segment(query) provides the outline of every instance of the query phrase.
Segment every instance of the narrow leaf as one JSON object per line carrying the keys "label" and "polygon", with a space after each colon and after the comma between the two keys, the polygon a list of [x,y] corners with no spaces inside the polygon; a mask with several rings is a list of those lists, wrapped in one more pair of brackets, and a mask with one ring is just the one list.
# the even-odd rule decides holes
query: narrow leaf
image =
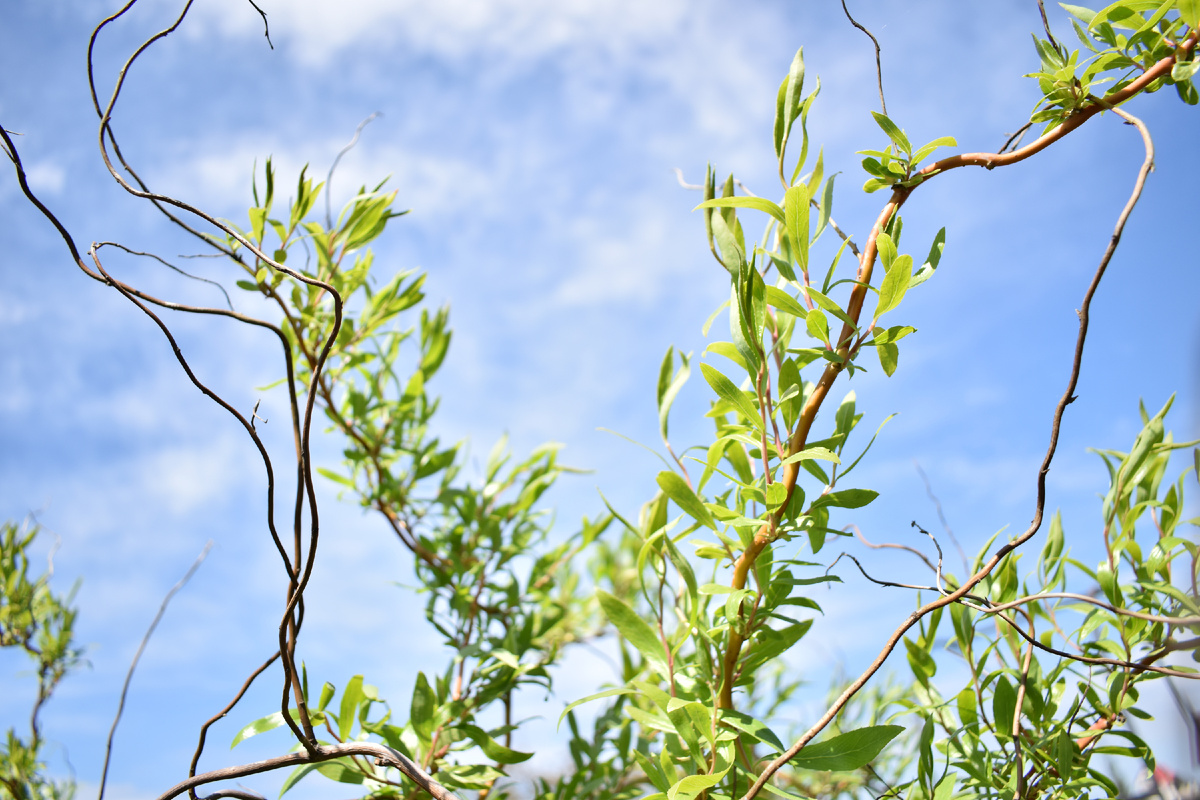
{"label": "narrow leaf", "polygon": [[708,510],[682,477],[673,471],[661,471],[657,477],[657,483],[666,495],[672,500],[687,514],[705,526],[715,530],[716,526]]}
{"label": "narrow leaf", "polygon": [[765,198],[749,196],[737,196],[733,197],[716,198],[704,202],[693,209],[722,208],[730,207],[739,208],[751,208],[768,213],[781,223],[785,223],[785,216],[783,210],[775,203]]}
{"label": "narrow leaf", "polygon": [[712,389],[716,392],[718,396],[734,405],[756,428],[761,429],[762,423],[758,409],[742,390],[737,387],[731,380],[714,368],[706,364],[701,364],[702,373]]}
{"label": "narrow leaf", "polygon": [[598,590],[597,595],[604,614],[626,640],[636,648],[651,666],[663,676],[667,676],[667,666],[662,643],[652,627],[645,621],[624,601],[602,590]]}
{"label": "narrow leaf", "polygon": [[858,769],[871,762],[887,744],[904,730],[902,726],[884,725],[857,729],[806,747],[790,762],[793,767],[823,771],[850,771]]}
{"label": "narrow leaf", "polygon": [[808,189],[802,184],[788,188],[785,197],[785,221],[793,255],[802,273],[807,273],[808,267],[809,232],[809,206],[810,198]]}
{"label": "narrow leaf", "polygon": [[527,753],[513,750],[497,742],[483,730],[475,725],[463,724],[454,728],[460,731],[477,744],[488,758],[500,764],[513,764],[525,761],[533,756],[532,752]]}
{"label": "narrow leaf", "polygon": [[911,154],[912,150],[912,146],[906,136],[895,123],[886,116],[878,112],[872,111],[872,114],[875,120],[880,127],[896,146],[898,150],[906,154]]}

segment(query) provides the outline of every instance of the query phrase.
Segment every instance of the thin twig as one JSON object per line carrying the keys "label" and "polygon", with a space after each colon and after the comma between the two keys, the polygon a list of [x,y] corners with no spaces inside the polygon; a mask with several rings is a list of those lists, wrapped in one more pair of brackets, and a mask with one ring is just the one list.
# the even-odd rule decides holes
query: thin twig
{"label": "thin twig", "polygon": [[677,167],[672,169],[673,170],[681,187],[688,190],[703,190],[705,186],[701,185],[690,184],[686,182],[683,171]]}
{"label": "thin twig", "polygon": [[1011,146],[1015,146],[1032,127],[1032,122],[1027,122],[1016,131],[1010,135],[1001,148],[997,152],[1002,154]]}
{"label": "thin twig", "polygon": [[[198,764],[204,749],[208,730],[211,726],[224,717],[237,705],[253,683],[280,655],[277,649],[271,656],[248,677],[234,698],[219,712],[204,723],[200,728],[198,743],[189,768],[189,778],[195,776]],[[193,788],[188,790],[192,800],[199,800]],[[209,795],[207,799],[219,796],[215,794]]]}
{"label": "thin twig", "polygon": [[264,24],[264,35],[268,42],[270,49],[274,49],[273,43],[271,41],[269,33],[269,27],[266,12],[255,3],[254,0],[247,0],[250,4],[260,15]]}
{"label": "thin twig", "polygon": [[102,773],[98,794],[98,800],[103,800],[111,757],[114,736],[122,716],[127,696],[134,672],[149,641],[174,595],[185,586],[206,558],[213,545],[213,541],[209,540],[182,578],[168,591],[161,603],[158,611],[143,637],[128,669],[120,695],[118,707],[108,736]]}
{"label": "thin twig", "polygon": [[170,263],[156,254],[134,250],[116,242],[104,241],[96,244],[97,249],[106,246],[116,247],[132,255],[147,257],[157,261],[183,276],[190,279],[210,284],[218,288],[224,296],[229,310],[234,310],[230,297],[224,287],[218,282],[202,277],[191,274]]}
{"label": "thin twig", "polygon": [[326,229],[332,229],[333,225],[331,210],[331,197],[332,177],[342,157],[357,145],[362,132],[366,125],[383,114],[377,111],[372,113],[359,123],[350,142],[341,149],[335,157],[328,172],[325,184],[326,216]]}
{"label": "thin twig", "polygon": [[925,486],[928,498],[934,503],[940,521],[945,531],[959,553],[965,573],[969,573],[969,564],[964,551],[948,523],[939,499],[934,493],[929,479],[919,463],[914,460],[914,464]]}
{"label": "thin twig", "polygon": [[1037,0],[1039,11],[1045,32],[1050,42],[1056,51],[1060,50],[1060,46],[1055,39],[1051,31],[1048,19],[1046,13],[1043,0]]}
{"label": "thin twig", "polygon": [[857,525],[852,524],[847,526],[843,530],[853,529],[855,535],[863,544],[872,549],[896,549],[911,553],[921,559],[931,571],[936,571],[935,565],[930,561],[926,555],[917,549],[906,545],[895,543],[886,543],[876,544],[869,541],[865,537],[861,532]]}
{"label": "thin twig", "polygon": [[911,526],[916,528],[928,537],[932,542],[938,554],[938,559],[935,571],[935,577],[938,594],[947,594],[943,588],[942,569],[944,557],[941,547],[936,538],[922,527],[915,521],[915,520],[911,522]]}
{"label": "thin twig", "polygon": [[871,40],[874,46],[876,58],[878,88],[883,116],[887,116],[886,102],[885,101],[882,80],[881,57],[881,50],[877,39],[868,29],[856,21],[851,15],[846,4],[845,0],[842,0],[842,7],[847,18],[853,26],[867,35]]}
{"label": "thin twig", "polygon": [[1116,615],[1130,617],[1167,625],[1188,626],[1195,626],[1200,625],[1200,616],[1182,617],[1159,616],[1117,607],[1101,601],[1087,595],[1063,592],[1047,592],[1015,599],[1004,604],[989,606],[988,613],[1014,608],[1027,603],[1039,601],[1045,599],[1069,599],[1087,603],[1104,609]]}

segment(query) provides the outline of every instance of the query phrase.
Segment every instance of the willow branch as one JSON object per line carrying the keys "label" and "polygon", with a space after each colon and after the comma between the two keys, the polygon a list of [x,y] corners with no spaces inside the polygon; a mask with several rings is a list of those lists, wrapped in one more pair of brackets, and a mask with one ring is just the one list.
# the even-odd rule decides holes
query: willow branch
{"label": "willow branch", "polygon": [[[1036,479],[1036,500],[1033,520],[1024,532],[998,549],[988,562],[957,589],[922,606],[911,614],[888,638],[878,656],[857,679],[848,686],[817,722],[780,756],[769,763],[741,800],[750,800],[756,797],[768,780],[794,757],[834,719],[849,701],[877,672],[908,630],[929,613],[961,599],[993,571],[1007,555],[1034,536],[1041,526],[1046,498],[1046,477],[1057,448],[1062,420],[1066,407],[1075,400],[1074,392],[1078,383],[1089,323],[1090,305],[1118,245],[1125,225],[1140,197],[1147,177],[1154,164],[1154,147],[1148,131],[1141,121],[1118,109],[1112,109],[1137,127],[1142,137],[1146,155],[1138,174],[1132,193],[1121,212],[1105,252],[1086,291],[1078,313],[1079,324],[1072,366],[1066,389],[1057,404],[1053,415],[1048,447]],[[876,233],[874,232],[866,251],[873,257]],[[895,192],[889,207],[896,204]],[[1194,33],[1188,40],[1195,43]]]}
{"label": "willow branch", "polygon": [[332,745],[314,745],[310,750],[283,755],[260,761],[214,770],[190,777],[159,796],[156,800],[169,800],[200,786],[222,780],[230,780],[285,768],[327,761],[338,758],[358,755],[374,757],[380,766],[393,766],[437,800],[460,800],[458,796],[443,787],[418,765],[402,753],[384,745],[371,742],[352,742]]}

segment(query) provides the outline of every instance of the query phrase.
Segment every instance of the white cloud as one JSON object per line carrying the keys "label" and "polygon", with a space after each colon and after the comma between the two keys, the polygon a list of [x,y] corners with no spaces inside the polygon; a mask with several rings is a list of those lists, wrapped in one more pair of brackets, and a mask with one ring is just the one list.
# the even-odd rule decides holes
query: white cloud
{"label": "white cloud", "polygon": [[257,479],[259,475],[251,471],[258,465],[248,462],[255,455],[247,444],[230,436],[223,436],[206,442],[161,449],[140,463],[138,467],[148,494],[155,496],[171,514],[182,515],[204,504],[226,497],[234,485],[252,477]]}
{"label": "white cloud", "polygon": [[[443,0],[437,3],[423,3],[412,0],[350,0],[336,5],[314,0],[292,0],[286,4],[264,3],[275,42],[302,62],[314,66],[323,65],[341,50],[369,45],[404,47],[456,60],[497,51],[516,61],[533,60],[551,51],[574,49],[586,42],[613,56],[635,45],[661,38],[678,26],[688,9],[680,0],[655,2],[586,0],[565,4],[547,0]],[[209,27],[230,36],[262,35],[262,20],[239,3],[201,5],[196,11]],[[208,35],[197,27],[196,36]]]}
{"label": "white cloud", "polygon": [[32,189],[37,193],[59,194],[66,180],[66,171],[62,165],[51,161],[38,161],[26,167],[26,177]]}

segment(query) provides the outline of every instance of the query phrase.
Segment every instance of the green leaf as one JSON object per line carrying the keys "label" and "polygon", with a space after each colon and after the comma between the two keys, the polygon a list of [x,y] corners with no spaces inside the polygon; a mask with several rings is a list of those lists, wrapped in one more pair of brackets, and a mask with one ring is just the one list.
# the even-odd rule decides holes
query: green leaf
{"label": "green leaf", "polygon": [[1085,7],[1059,3],[1060,6],[1069,13],[1076,17],[1085,24],[1089,24],[1094,17],[1096,12]]}
{"label": "green leaf", "polygon": [[910,163],[914,167],[940,147],[947,146],[954,147],[958,146],[955,137],[945,136],[936,139],[924,145],[913,154]]}
{"label": "green leaf", "polygon": [[363,784],[365,777],[361,772],[353,767],[353,762],[348,759],[337,759],[316,764],[316,771],[325,777],[341,783],[352,784]]}
{"label": "green leaf", "polygon": [[519,763],[527,760],[533,756],[533,752],[527,753],[513,750],[497,742],[482,729],[474,725],[464,724],[455,727],[478,745],[487,757],[500,764],[510,764]]}
{"label": "green leaf", "polygon": [[231,749],[243,741],[251,737],[259,734],[279,727],[285,724],[285,722],[281,712],[275,712],[252,722],[241,729],[235,736],[231,745]]}
{"label": "green leaf", "polygon": [[1070,783],[1072,777],[1074,757],[1077,749],[1068,731],[1064,729],[1059,731],[1054,752],[1055,762],[1060,778],[1064,784]]}
{"label": "green leaf", "polygon": [[816,232],[813,237],[819,237],[828,224],[830,219],[833,199],[834,180],[837,173],[830,175],[826,182],[818,208],[818,223]]}
{"label": "green leaf", "polygon": [[1120,0],[1095,13],[1088,25],[1089,31],[1093,31],[1106,22],[1116,28],[1135,29],[1144,21],[1138,12],[1158,8],[1161,3],[1157,0]]}
{"label": "green leaf", "polygon": [[879,256],[886,272],[891,270],[893,264],[897,256],[897,248],[891,236],[885,232],[881,232],[876,239],[876,245]]}
{"label": "green leaf", "polygon": [[805,320],[808,333],[812,336],[825,344],[829,344],[829,332],[827,319],[823,311],[819,309],[814,309],[807,315]]}
{"label": "green leaf", "polygon": [[664,493],[680,507],[687,514],[710,529],[716,530],[716,525],[707,509],[684,479],[676,473],[671,471],[661,471],[657,477],[657,483]]}
{"label": "green leaf", "polygon": [[672,786],[667,793],[668,800],[692,800],[706,790],[718,784],[729,770],[728,765],[723,771],[708,775],[691,775],[682,779]]}
{"label": "green leaf", "polygon": [[945,227],[941,227],[935,238],[925,262],[912,278],[908,287],[910,289],[928,280],[934,273],[939,265],[945,242]]}
{"label": "green leaf", "polygon": [[907,154],[911,154],[912,150],[912,146],[903,132],[888,117],[881,113],[872,111],[872,114],[875,120],[880,127],[896,146],[900,152]]}
{"label": "green leaf", "polygon": [[777,159],[782,164],[790,131],[799,110],[803,86],[805,68],[803,60],[803,48],[800,48],[795,55],[786,76],[780,86],[777,97],[777,105],[774,128],[774,142]]}
{"label": "green leaf", "polygon": [[846,489],[822,495],[813,501],[812,508],[827,506],[854,509],[866,506],[879,496],[879,493],[873,490],[859,489]]}
{"label": "green leaf", "polygon": [[850,771],[859,769],[872,761],[888,743],[904,730],[903,726],[883,725],[863,728],[838,735],[816,744],[810,744],[799,752],[789,763],[796,768],[823,771]]}
{"label": "green leaf", "polygon": [[327,469],[318,467],[317,472],[328,479],[334,482],[352,489],[356,488],[354,481],[346,477]]}
{"label": "green leaf", "polygon": [[314,764],[310,763],[299,766],[289,775],[282,785],[280,792],[280,798],[298,783],[304,777],[318,768],[319,764]]}
{"label": "green leaf", "polygon": [[655,670],[665,677],[668,673],[663,645],[654,629],[646,622],[624,601],[602,590],[598,590],[597,595],[604,614],[626,640],[632,644]]}
{"label": "green leaf", "polygon": [[775,218],[781,223],[786,223],[784,211],[776,204],[768,199],[754,196],[737,196],[733,197],[716,198],[703,202],[692,210],[711,208],[725,208],[729,207],[740,208],[750,208],[766,212]]}
{"label": "green leaf", "polygon": [[739,246],[735,235],[722,215],[716,213],[713,217],[713,227],[714,237],[717,243],[723,263],[730,272],[736,275],[741,267],[745,262],[744,250]]}
{"label": "green leaf", "polygon": [[912,260],[910,255],[901,255],[896,258],[892,268],[888,271],[880,285],[879,298],[874,316],[876,321],[884,314],[898,306],[906,293],[912,277],[911,265]]}
{"label": "green leaf", "polygon": [[757,740],[772,747],[776,752],[783,752],[786,748],[773,731],[764,723],[744,713],[729,709],[723,709],[720,713],[720,721],[737,729]]}
{"label": "green leaf", "polygon": [[731,380],[714,368],[706,364],[701,364],[702,373],[706,380],[719,397],[729,402],[758,429],[762,430],[762,423],[758,409],[745,393],[735,385]]}
{"label": "green leaf", "polygon": [[1016,693],[1013,687],[1003,675],[999,675],[996,679],[993,697],[993,720],[996,734],[1011,738],[1013,727],[1014,716],[1016,712]]}
{"label": "green leaf", "polygon": [[331,682],[326,682],[323,686],[316,711],[323,711],[336,693],[336,688]]}
{"label": "green leaf", "polygon": [[880,364],[883,371],[887,377],[891,377],[895,372],[898,366],[898,346],[893,343],[882,343],[877,345],[876,349]]}
{"label": "green leaf", "polygon": [[363,676],[359,674],[352,677],[343,692],[338,718],[339,735],[344,740],[348,738],[352,729],[357,713],[358,706],[364,700],[363,683]]}
{"label": "green leaf", "polygon": [[669,347],[661,366],[658,387],[657,398],[659,414],[660,432],[665,442],[668,437],[668,419],[670,410],[676,396],[690,376],[690,357],[680,353],[680,369],[673,373],[673,348]]}
{"label": "green leaf", "polygon": [[785,292],[773,286],[764,286],[766,303],[776,308],[800,319],[806,319],[808,312],[797,300]]}
{"label": "green leaf", "polygon": [[779,466],[783,466],[791,463],[815,459],[820,459],[830,461],[836,464],[841,464],[839,456],[835,453],[824,447],[814,446],[802,450],[788,457],[780,462]]}
{"label": "green leaf", "polygon": [[1200,0],[1179,0],[1176,4],[1180,17],[1188,27],[1194,30],[1200,26]]}
{"label": "green leaf", "polygon": [[561,727],[561,723],[573,709],[581,705],[595,700],[618,695],[635,694],[637,690],[632,687],[626,686],[606,690],[590,695],[574,701],[566,706],[561,714],[557,724]]}
{"label": "green leaf", "polygon": [[785,222],[793,255],[802,273],[807,273],[808,267],[809,233],[809,212],[810,196],[806,185],[800,184],[787,189],[785,196]]}
{"label": "green leaf", "polygon": [[416,679],[410,707],[410,721],[421,740],[428,741],[432,735],[434,725],[433,718],[437,703],[436,696],[423,672],[419,672]]}

